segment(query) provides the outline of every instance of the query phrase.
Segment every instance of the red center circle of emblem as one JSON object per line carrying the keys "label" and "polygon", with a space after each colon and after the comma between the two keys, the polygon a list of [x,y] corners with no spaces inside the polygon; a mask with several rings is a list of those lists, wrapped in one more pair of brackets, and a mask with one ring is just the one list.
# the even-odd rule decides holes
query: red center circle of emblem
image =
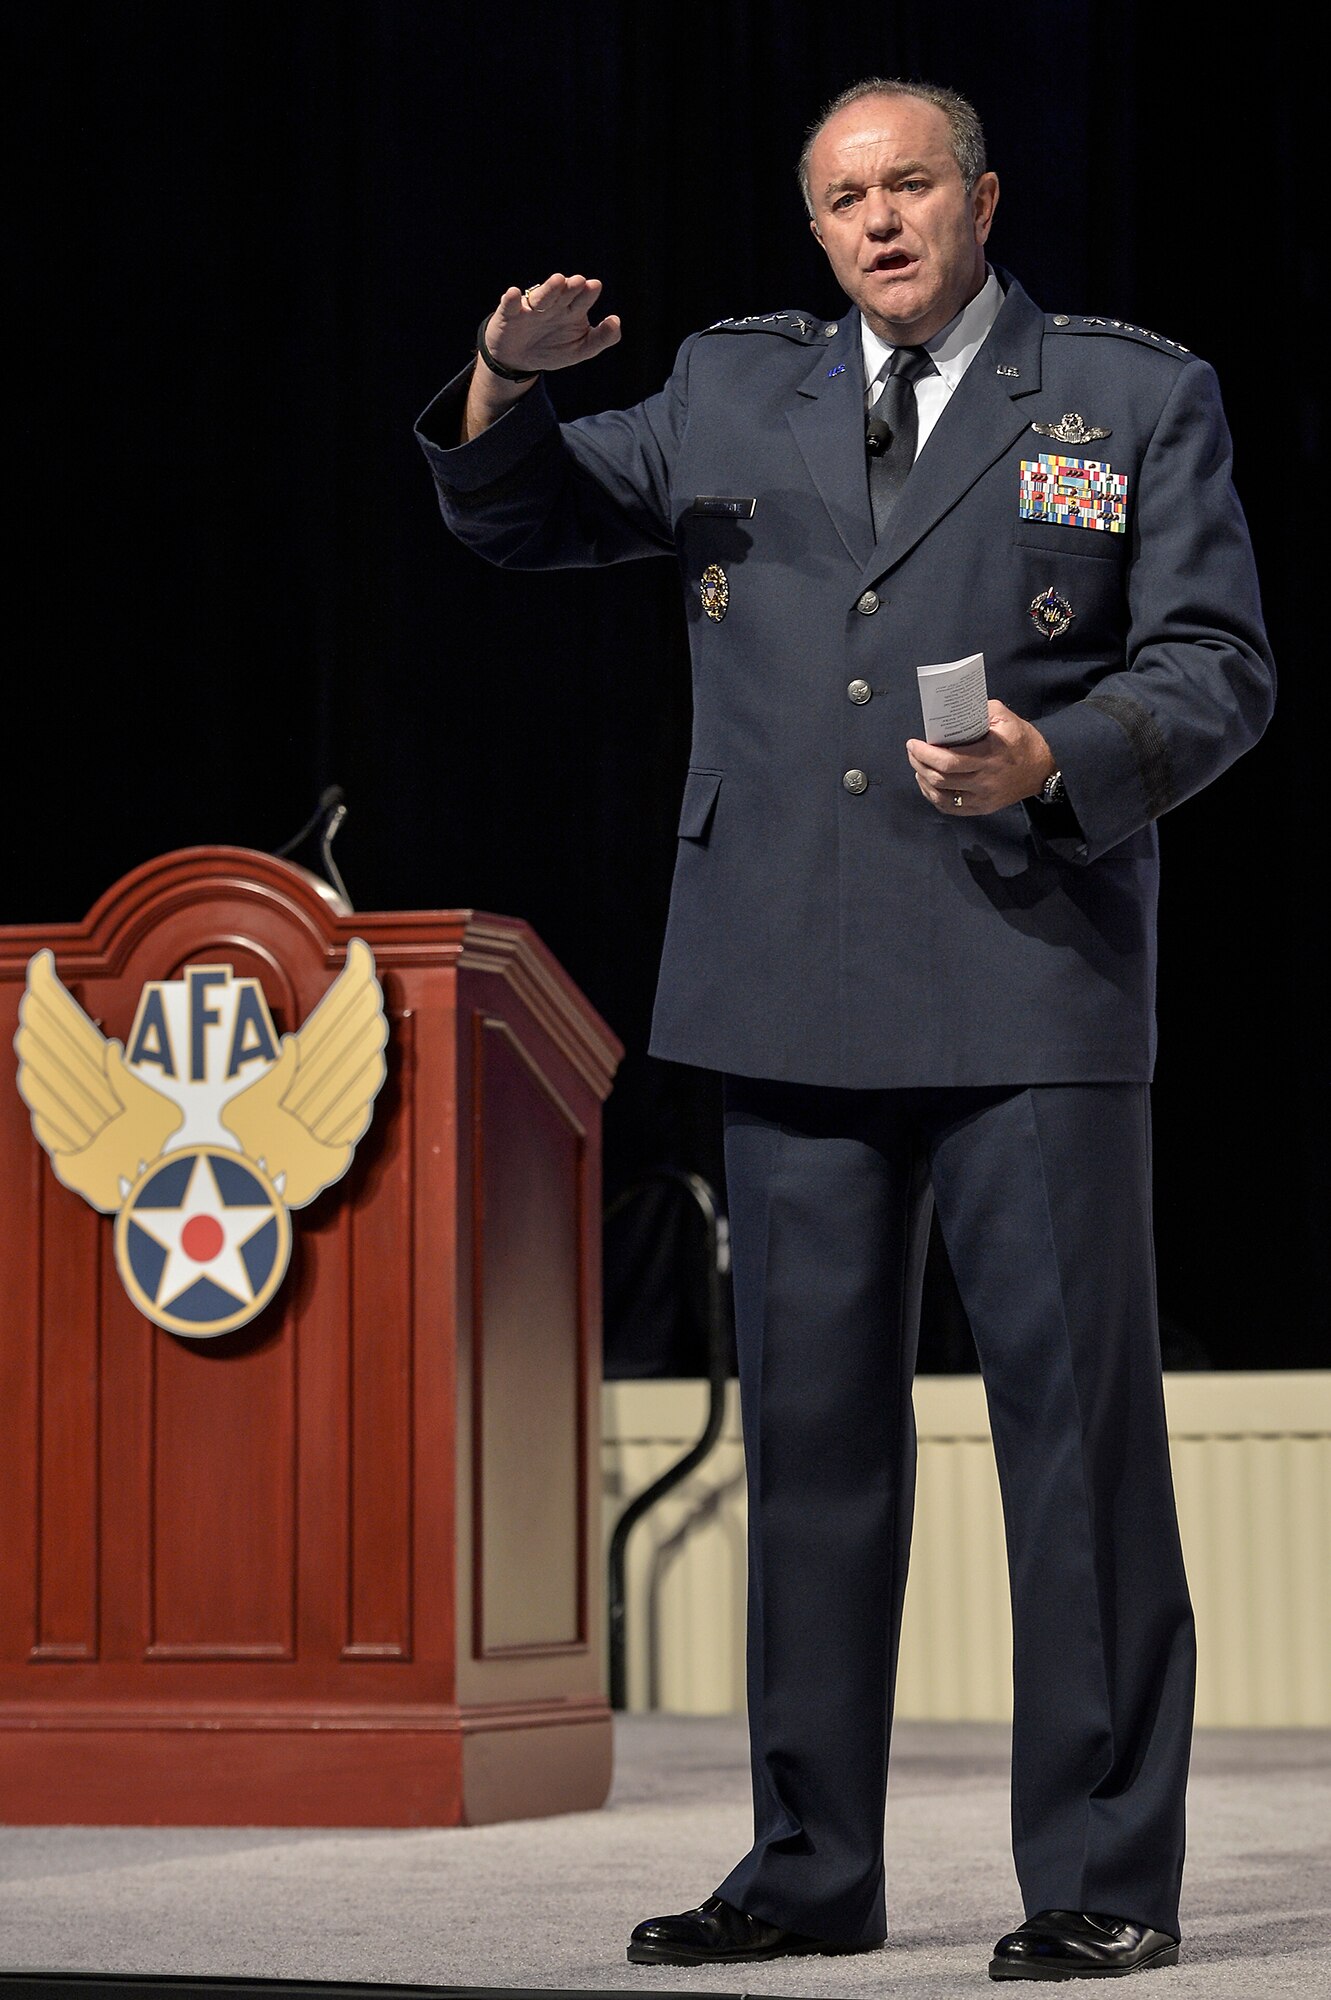
{"label": "red center circle of emblem", "polygon": [[181,1246],[185,1253],[196,1262],[206,1263],[214,1259],[223,1247],[225,1239],[223,1230],[218,1220],[213,1215],[201,1214],[191,1217],[185,1224],[181,1233]]}

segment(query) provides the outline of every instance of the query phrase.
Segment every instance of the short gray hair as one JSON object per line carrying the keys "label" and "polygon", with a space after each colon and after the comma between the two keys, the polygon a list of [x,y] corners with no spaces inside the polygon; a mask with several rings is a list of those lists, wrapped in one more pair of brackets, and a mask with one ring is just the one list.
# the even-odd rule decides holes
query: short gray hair
{"label": "short gray hair", "polygon": [[922,82],[870,76],[846,88],[824,106],[814,123],[809,127],[796,169],[805,205],[811,216],[814,212],[810,176],[810,157],[817,136],[834,115],[862,99],[879,96],[916,98],[939,108],[948,121],[951,148],[968,194],[986,169],[986,154],[983,127],[973,105],[961,94],[949,88]]}

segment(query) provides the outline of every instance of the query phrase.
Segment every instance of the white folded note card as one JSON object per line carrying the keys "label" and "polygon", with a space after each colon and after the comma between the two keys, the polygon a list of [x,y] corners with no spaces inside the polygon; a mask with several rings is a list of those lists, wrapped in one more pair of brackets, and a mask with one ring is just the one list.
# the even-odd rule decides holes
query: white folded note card
{"label": "white folded note card", "polygon": [[974,741],[988,733],[987,690],[983,653],[977,653],[954,662],[920,667],[917,671],[924,725],[924,739],[931,743],[955,744]]}

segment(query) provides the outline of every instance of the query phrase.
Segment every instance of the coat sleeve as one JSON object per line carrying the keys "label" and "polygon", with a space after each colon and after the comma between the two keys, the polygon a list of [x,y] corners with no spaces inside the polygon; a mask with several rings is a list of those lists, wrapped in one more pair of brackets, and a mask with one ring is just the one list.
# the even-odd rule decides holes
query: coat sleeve
{"label": "coat sleeve", "polygon": [[681,349],[669,382],[660,393],[632,409],[609,412],[560,426],[542,380],[478,437],[458,445],[471,369],[454,378],[418,419],[416,435],[431,469],[443,518],[457,538],[493,563],[522,570],[599,565],[670,552],[674,545],[672,473],[687,419],[688,369],[694,335]]}
{"label": "coat sleeve", "polygon": [[1139,478],[1128,592],[1129,623],[1124,667],[1103,677],[1085,697],[1039,724],[1064,778],[1077,832],[1033,805],[1030,816],[1052,847],[1071,860],[1091,862],[1166,811],[1199,791],[1257,740],[1271,715],[1275,680],[1247,527],[1231,478],[1231,444],[1213,369],[1196,358],[1181,368],[1147,447]]}

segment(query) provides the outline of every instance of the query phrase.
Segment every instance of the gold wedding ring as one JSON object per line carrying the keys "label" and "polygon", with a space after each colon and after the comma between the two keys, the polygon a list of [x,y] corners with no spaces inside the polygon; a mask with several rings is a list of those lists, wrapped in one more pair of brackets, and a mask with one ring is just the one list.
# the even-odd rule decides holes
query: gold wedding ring
{"label": "gold wedding ring", "polygon": [[953,793],[951,802],[954,808],[960,808],[963,804],[963,794],[959,793]]}
{"label": "gold wedding ring", "polygon": [[530,310],[536,310],[531,305],[531,301],[530,294],[537,288],[534,284],[522,289],[522,296],[524,301]]}

